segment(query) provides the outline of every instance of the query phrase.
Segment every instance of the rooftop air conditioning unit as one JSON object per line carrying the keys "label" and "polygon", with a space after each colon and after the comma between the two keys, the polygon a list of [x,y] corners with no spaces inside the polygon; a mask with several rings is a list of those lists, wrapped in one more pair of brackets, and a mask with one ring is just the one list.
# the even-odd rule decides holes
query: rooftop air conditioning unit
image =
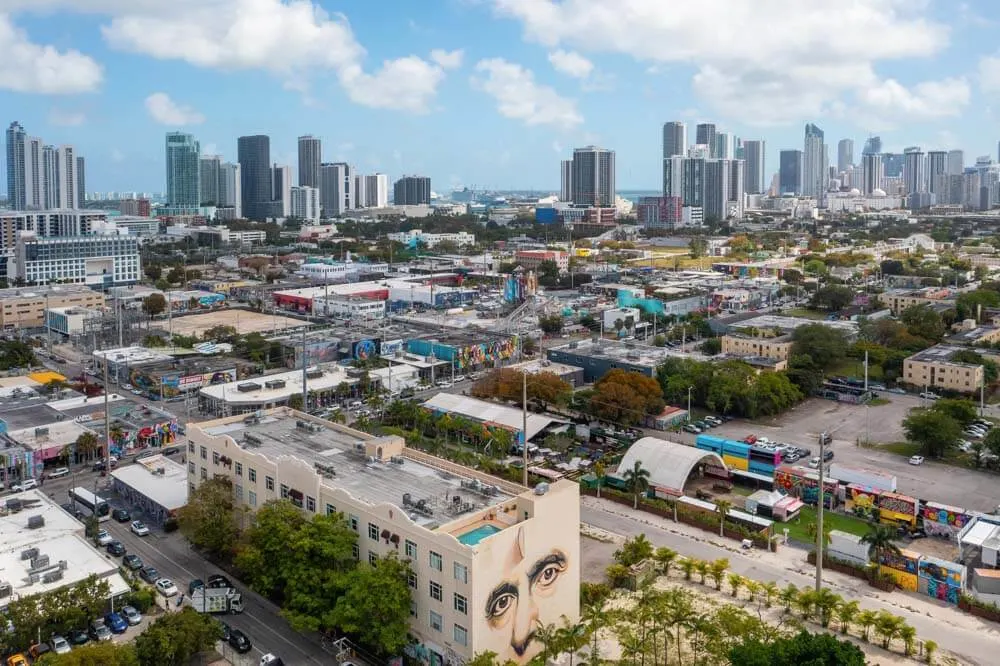
{"label": "rooftop air conditioning unit", "polygon": [[0,581],[0,598],[4,598],[12,596],[13,590],[13,586],[8,582],[4,581]]}
{"label": "rooftop air conditioning unit", "polygon": [[33,547],[25,550],[21,552],[20,557],[21,560],[32,560],[37,557],[39,553],[39,549],[37,547]]}
{"label": "rooftop air conditioning unit", "polygon": [[45,521],[44,516],[38,515],[28,517],[27,525],[28,529],[39,529],[45,525]]}
{"label": "rooftop air conditioning unit", "polygon": [[256,391],[261,389],[261,385],[254,382],[248,382],[246,383],[238,384],[237,387],[238,392],[251,392]]}
{"label": "rooftop air conditioning unit", "polygon": [[42,583],[51,583],[59,581],[63,578],[63,570],[56,570],[45,574],[42,578]]}
{"label": "rooftop air conditioning unit", "polygon": [[46,554],[41,554],[36,557],[32,559],[30,563],[31,569],[37,569],[45,567],[50,564],[50,557]]}

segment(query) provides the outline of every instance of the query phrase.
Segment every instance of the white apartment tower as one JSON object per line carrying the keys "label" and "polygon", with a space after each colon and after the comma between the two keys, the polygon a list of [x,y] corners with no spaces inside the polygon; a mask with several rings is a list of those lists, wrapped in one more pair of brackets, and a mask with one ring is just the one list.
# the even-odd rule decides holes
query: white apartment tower
{"label": "white apartment tower", "polygon": [[221,163],[219,173],[219,205],[234,208],[234,219],[242,218],[241,168],[237,161],[233,163]]}
{"label": "white apartment tower", "polygon": [[909,195],[915,193],[928,191],[926,160],[925,155],[920,147],[912,146],[904,149],[903,177],[905,190],[905,194]]}
{"label": "white apartment tower", "polygon": [[292,186],[291,177],[291,170],[290,166],[281,166],[274,164],[272,168],[272,199],[276,203],[275,214],[281,217],[289,217],[291,209],[291,190]]}
{"label": "white apartment tower", "polygon": [[572,182],[573,164],[572,160],[562,160],[560,164],[561,172],[560,201],[568,202],[572,200]]}
{"label": "white apartment tower", "polygon": [[77,207],[78,198],[77,189],[78,184],[77,175],[77,165],[75,149],[72,145],[61,145],[56,152],[56,160],[57,208],[72,209]]}
{"label": "white apartment tower", "polygon": [[306,186],[292,186],[290,193],[290,214],[305,221],[315,224],[319,222],[321,209],[320,204],[320,196],[318,188]]}
{"label": "white apartment tower", "polygon": [[802,195],[813,197],[821,200],[826,190],[827,176],[826,151],[824,141],[824,132],[817,126],[810,123],[805,126],[802,172]]}

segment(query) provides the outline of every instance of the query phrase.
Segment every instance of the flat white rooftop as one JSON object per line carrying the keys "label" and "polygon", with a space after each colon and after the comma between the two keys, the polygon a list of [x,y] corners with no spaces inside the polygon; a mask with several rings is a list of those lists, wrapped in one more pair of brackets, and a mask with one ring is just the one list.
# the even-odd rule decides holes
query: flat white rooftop
{"label": "flat white rooftop", "polygon": [[184,466],[162,455],[155,455],[138,459],[135,463],[118,468],[111,473],[113,477],[169,511],[181,508],[188,503],[188,485],[186,471]]}
{"label": "flat white rooftop", "polygon": [[[302,393],[302,370],[298,369],[292,371],[221,384],[203,387],[200,391],[203,396],[233,404],[259,404],[287,398],[292,395]],[[307,388],[311,391],[325,391],[336,387],[341,383],[354,384],[359,380],[349,377],[344,369],[335,365],[326,365],[317,369],[323,373],[320,377],[307,377]],[[316,369],[309,369],[310,375]]]}

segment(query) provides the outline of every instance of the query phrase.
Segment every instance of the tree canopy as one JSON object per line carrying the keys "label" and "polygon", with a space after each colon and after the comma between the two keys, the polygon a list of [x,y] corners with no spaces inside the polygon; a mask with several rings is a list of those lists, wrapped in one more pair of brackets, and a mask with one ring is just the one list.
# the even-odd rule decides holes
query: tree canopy
{"label": "tree canopy", "polygon": [[630,425],[642,422],[648,416],[661,414],[665,405],[661,385],[654,379],[641,373],[627,371],[620,369],[613,369],[595,383],[590,403],[590,412],[599,418],[623,424]]}
{"label": "tree canopy", "polygon": [[167,307],[167,301],[163,294],[158,293],[154,293],[145,298],[142,303],[142,308],[145,313],[152,317],[154,317],[164,312]]}
{"label": "tree canopy", "polygon": [[771,641],[763,641],[759,639],[748,640],[732,648],[729,654],[729,659],[732,666],[865,666],[866,660],[863,651],[853,643],[825,633],[811,633],[803,631],[793,637],[781,637]]}
{"label": "tree canopy", "polygon": [[177,612],[168,613],[160,617],[135,638],[135,650],[140,666],[186,666],[194,655],[213,648],[214,644],[222,637],[222,627],[211,615],[200,613],[188,606]]}
{"label": "tree canopy", "polygon": [[140,663],[134,645],[127,643],[117,643],[110,641],[100,641],[74,647],[71,651],[63,654],[47,653],[35,663],[39,666],[146,666]]}
{"label": "tree canopy", "polygon": [[801,325],[793,331],[792,336],[793,344],[789,356],[805,356],[810,358],[817,368],[823,371],[828,370],[845,358],[847,351],[847,341],[843,333],[821,323]]}
{"label": "tree canopy", "polygon": [[903,426],[907,439],[920,445],[923,453],[929,457],[940,458],[959,440],[962,430],[958,422],[948,414],[934,409],[917,408],[912,410],[903,421]]}
{"label": "tree canopy", "polygon": [[829,285],[820,288],[814,294],[811,300],[811,304],[816,307],[825,309],[832,312],[842,310],[853,302],[855,295],[854,290],[848,287],[837,285]]}
{"label": "tree canopy", "polygon": [[195,547],[205,551],[212,556],[225,558],[231,555],[238,540],[238,532],[235,513],[237,509],[234,502],[232,483],[228,478],[217,477],[204,482],[190,493],[188,503],[178,511],[177,518],[181,532]]}

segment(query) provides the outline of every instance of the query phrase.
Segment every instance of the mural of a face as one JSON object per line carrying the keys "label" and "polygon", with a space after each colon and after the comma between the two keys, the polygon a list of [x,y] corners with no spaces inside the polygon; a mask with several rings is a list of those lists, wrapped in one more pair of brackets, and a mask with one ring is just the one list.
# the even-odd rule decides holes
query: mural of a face
{"label": "mural of a face", "polygon": [[540,649],[540,645],[534,642],[537,630],[542,626],[559,622],[562,614],[562,604],[551,598],[561,591],[560,579],[570,566],[569,557],[562,549],[551,547],[535,552],[526,552],[523,530],[519,530],[517,537],[511,545],[503,560],[502,576],[489,590],[483,610],[489,634],[489,649],[497,653],[501,660],[511,659],[523,664]]}

